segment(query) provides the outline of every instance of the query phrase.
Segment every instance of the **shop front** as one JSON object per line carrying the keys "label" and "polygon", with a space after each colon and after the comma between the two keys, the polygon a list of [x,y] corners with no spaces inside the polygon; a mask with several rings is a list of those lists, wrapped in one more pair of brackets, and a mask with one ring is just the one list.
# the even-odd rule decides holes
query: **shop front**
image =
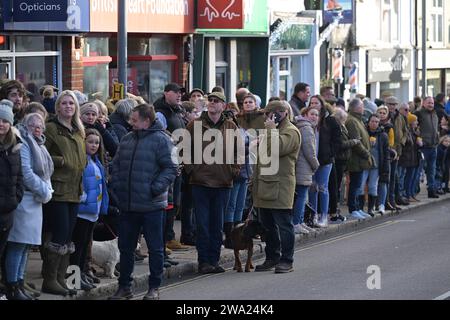
{"label": "shop front", "polygon": [[[165,85],[170,82],[176,82],[188,87],[189,83],[183,48],[190,39],[189,35],[194,32],[194,0],[162,0],[160,1],[128,1],[127,20],[128,44],[128,79],[127,88],[130,93],[141,96],[152,103],[161,96]],[[109,94],[113,84],[118,79],[117,62],[117,0],[113,0],[109,6],[102,5],[102,1],[91,1],[90,8],[90,33],[84,37],[83,63],[84,69],[84,92],[89,94],[100,93],[104,97]]]}
{"label": "shop front", "polygon": [[89,31],[89,1],[52,1],[51,5],[41,6],[39,1],[32,0],[26,1],[10,1],[2,0],[0,4],[1,19],[0,26],[0,79],[16,79],[21,81],[29,92],[34,95],[33,100],[39,100],[39,88],[45,84],[51,84],[61,88],[64,84],[64,78],[70,75],[63,75],[64,64],[63,59],[64,51],[68,49],[66,45],[71,43],[72,37],[81,33]]}
{"label": "shop front", "polygon": [[[450,55],[450,49],[431,49],[427,51],[427,70],[426,74],[427,80],[427,88],[426,95],[435,97],[439,93],[443,93],[450,96],[450,62],[448,58]],[[421,49],[418,53],[418,67],[417,74],[418,82],[417,84],[418,88],[418,94],[421,95],[422,91],[422,55]]]}
{"label": "shop front", "polygon": [[401,49],[383,49],[379,50],[367,50],[367,77],[368,95],[373,99],[389,95],[393,95],[402,101],[406,102],[412,100],[414,93],[414,81],[412,64],[413,58],[411,50]]}
{"label": "shop front", "polygon": [[[269,51],[268,42],[269,29],[267,0],[240,0],[234,2],[234,7],[226,8],[216,3],[217,8],[211,6],[208,1],[199,1],[197,16],[198,21],[205,18],[208,12],[219,12],[218,17],[212,16],[207,21],[200,24],[201,28],[197,28],[194,38],[193,86],[201,88],[208,92],[215,86],[224,87],[227,98],[234,102],[236,89],[242,87],[246,87],[252,92],[260,96],[265,104],[267,94],[268,58]],[[227,13],[234,19],[225,19],[219,22],[219,18]]]}

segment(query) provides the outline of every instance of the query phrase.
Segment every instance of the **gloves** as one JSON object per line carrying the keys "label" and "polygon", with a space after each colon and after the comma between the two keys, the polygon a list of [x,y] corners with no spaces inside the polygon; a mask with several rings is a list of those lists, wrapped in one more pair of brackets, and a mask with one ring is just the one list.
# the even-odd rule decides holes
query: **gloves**
{"label": "gloves", "polygon": [[357,145],[361,143],[362,142],[358,139],[351,139],[349,140],[351,147],[352,147]]}

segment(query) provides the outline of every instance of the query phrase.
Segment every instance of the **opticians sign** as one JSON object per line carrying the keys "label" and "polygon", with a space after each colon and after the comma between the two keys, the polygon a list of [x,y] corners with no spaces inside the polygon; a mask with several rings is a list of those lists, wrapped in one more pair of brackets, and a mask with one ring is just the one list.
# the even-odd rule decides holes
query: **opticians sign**
{"label": "opticians sign", "polygon": [[13,1],[13,20],[17,22],[34,21],[66,21],[68,16],[67,9],[68,5],[68,1],[52,0],[35,0],[19,1],[15,0],[17,1]]}
{"label": "opticians sign", "polygon": [[1,0],[3,8],[2,16],[4,24],[4,30],[21,31],[41,31],[64,32],[88,32],[90,23],[89,18],[89,0],[13,0]]}

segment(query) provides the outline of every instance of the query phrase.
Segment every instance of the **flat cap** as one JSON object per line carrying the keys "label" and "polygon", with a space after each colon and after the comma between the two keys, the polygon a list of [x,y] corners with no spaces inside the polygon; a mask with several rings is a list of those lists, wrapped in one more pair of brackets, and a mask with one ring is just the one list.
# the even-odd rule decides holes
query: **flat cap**
{"label": "flat cap", "polygon": [[386,98],[385,99],[385,103],[388,104],[399,104],[399,100],[394,96],[390,96]]}
{"label": "flat cap", "polygon": [[288,108],[283,101],[270,101],[264,109],[263,109],[265,113],[275,112],[277,111],[281,111],[283,112],[288,111]]}
{"label": "flat cap", "polygon": [[226,102],[226,98],[224,94],[220,92],[213,92],[208,95],[208,99],[213,97],[218,99],[224,102]]}

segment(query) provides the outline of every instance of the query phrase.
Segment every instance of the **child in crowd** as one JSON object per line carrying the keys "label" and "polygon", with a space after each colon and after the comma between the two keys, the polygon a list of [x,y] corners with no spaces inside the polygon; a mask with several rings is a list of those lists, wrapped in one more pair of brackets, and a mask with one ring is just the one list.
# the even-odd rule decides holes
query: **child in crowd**
{"label": "child in crowd", "polygon": [[450,139],[450,135],[446,135],[440,138],[440,143],[437,150],[436,169],[436,188],[438,194],[445,194],[444,187],[445,182],[443,177],[448,177],[449,163],[450,154],[449,153]]}
{"label": "child in crowd", "polygon": [[[101,135],[96,129],[87,129],[85,138],[87,158],[88,162],[83,174],[83,193],[80,204],[75,229],[73,233],[73,241],[75,245],[75,251],[71,256],[71,265],[78,265],[83,272],[85,264],[89,241],[92,239],[94,226],[99,217],[99,214],[107,214],[109,200],[106,183],[107,179],[105,171],[104,152]],[[90,290],[95,287],[82,272],[81,283],[81,290]]]}

